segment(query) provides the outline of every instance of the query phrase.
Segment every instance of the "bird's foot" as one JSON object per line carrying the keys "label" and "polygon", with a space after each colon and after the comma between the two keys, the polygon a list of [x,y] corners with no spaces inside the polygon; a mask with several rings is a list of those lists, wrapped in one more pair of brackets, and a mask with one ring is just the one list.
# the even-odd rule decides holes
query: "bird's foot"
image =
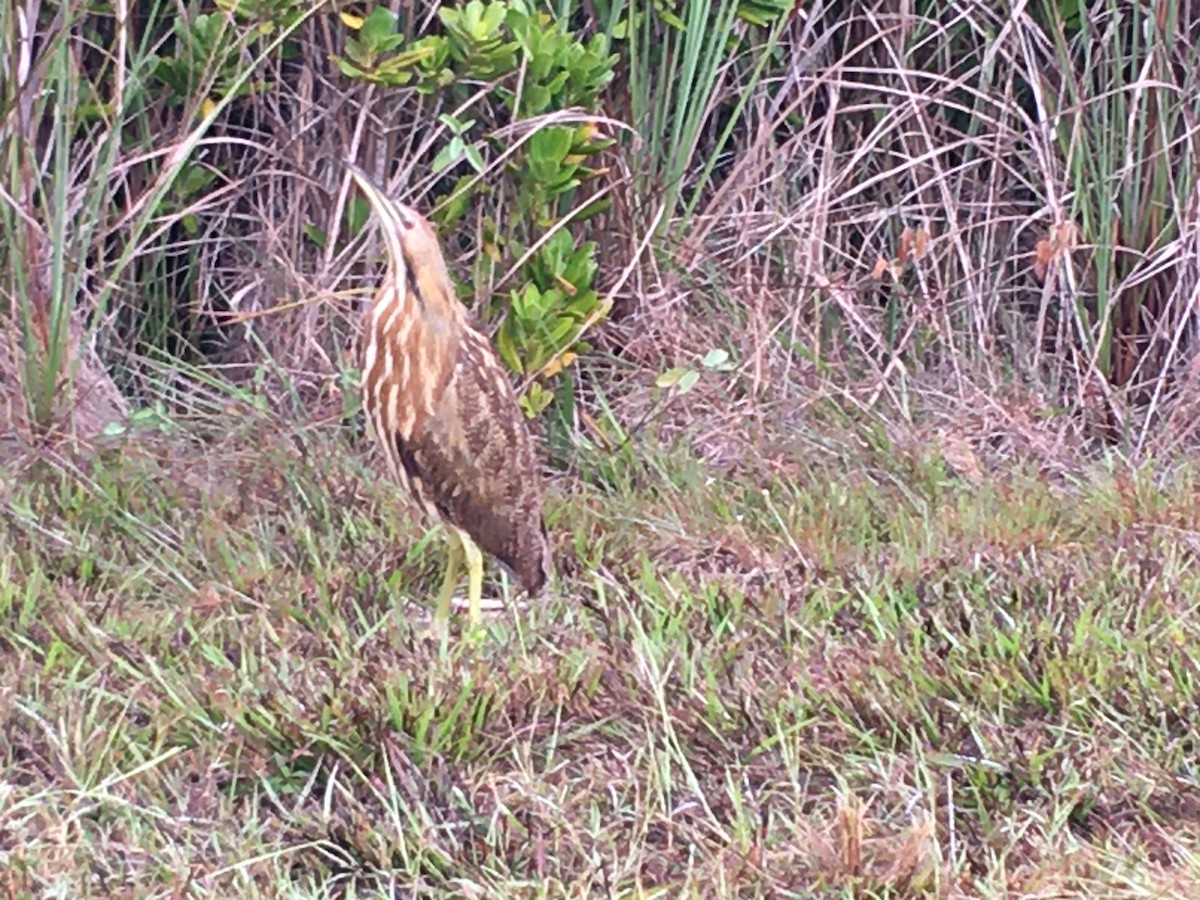
{"label": "bird's foot", "polygon": [[[449,616],[443,617],[423,604],[406,599],[401,603],[397,604],[395,614],[413,624],[415,637],[420,641],[438,644],[444,649],[448,646],[450,631]],[[449,610],[459,614],[454,617],[460,622],[460,638],[467,643],[478,643],[487,633],[484,621],[470,622],[470,605],[467,597],[450,597]],[[520,601],[483,597],[479,605],[480,614],[492,617],[508,611],[524,608],[525,604]],[[422,620],[419,627],[414,619]]]}
{"label": "bird's foot", "polygon": [[472,610],[469,598],[461,598],[453,597],[450,604],[455,610],[466,614],[460,617],[462,639],[466,644],[475,645],[481,642],[487,636],[487,628],[483,616],[495,616],[505,613],[508,609],[508,605],[500,598],[481,597],[478,601],[476,608]]}
{"label": "bird's foot", "polygon": [[[501,598],[489,598],[485,597],[480,599],[479,608],[481,612],[488,613],[499,613],[503,612],[509,608],[510,604]],[[468,598],[451,597],[450,605],[457,610],[465,610],[469,611],[469,602]]]}

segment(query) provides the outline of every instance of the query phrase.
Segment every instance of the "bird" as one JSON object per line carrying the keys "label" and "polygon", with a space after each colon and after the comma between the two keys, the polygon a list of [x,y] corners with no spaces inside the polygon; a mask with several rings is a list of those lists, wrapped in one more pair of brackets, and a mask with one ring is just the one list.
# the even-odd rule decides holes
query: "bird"
{"label": "bird", "polygon": [[543,590],[552,574],[552,556],[543,511],[543,488],[538,453],[512,384],[488,338],[477,329],[467,309],[457,297],[435,229],[426,217],[392,198],[362,169],[346,159],[345,165],[379,221],[387,258],[387,271],[364,315],[359,351],[361,400],[369,430],[383,452],[389,471],[431,523],[445,525],[449,543],[448,559],[434,614],[434,626],[444,635],[461,565],[465,562],[468,582],[468,623],[474,627],[481,621],[483,549],[504,564],[531,598]]}

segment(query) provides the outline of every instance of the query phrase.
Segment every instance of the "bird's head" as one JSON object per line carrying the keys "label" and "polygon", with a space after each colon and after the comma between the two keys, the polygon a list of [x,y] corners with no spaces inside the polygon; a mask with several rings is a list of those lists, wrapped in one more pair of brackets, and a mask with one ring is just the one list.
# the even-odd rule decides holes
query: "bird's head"
{"label": "bird's head", "polygon": [[401,283],[410,278],[424,290],[450,286],[449,276],[436,233],[431,223],[417,211],[393,199],[363,170],[347,160],[345,164],[381,223],[383,235],[394,276]]}

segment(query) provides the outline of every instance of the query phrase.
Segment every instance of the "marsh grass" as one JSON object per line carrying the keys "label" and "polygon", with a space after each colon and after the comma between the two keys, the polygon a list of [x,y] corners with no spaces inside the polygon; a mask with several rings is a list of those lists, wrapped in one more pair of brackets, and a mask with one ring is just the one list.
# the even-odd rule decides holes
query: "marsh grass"
{"label": "marsh grass", "polygon": [[[956,478],[936,455],[906,461],[860,453],[855,470],[812,464],[801,478],[763,476],[754,488],[714,478],[560,486],[551,501],[560,577],[549,597],[524,611],[490,618],[483,642],[440,649],[422,638],[419,616],[397,612],[399,596],[423,604],[436,588],[441,550],[333,430],[297,442],[243,436],[214,451],[163,438],[83,460],[29,459],[4,470],[0,605],[4,780],[0,806],[6,891],[15,897],[67,891],[75,895],[360,896],[366,894],[488,896],[1044,895],[1051,892],[1189,896],[1200,874],[1193,843],[1200,804],[1193,771],[1197,649],[1197,473],[1182,469],[1167,479],[1115,464],[1080,473],[1077,483],[1017,471],[974,487]],[[682,473],[697,465],[683,446],[667,453]]]}

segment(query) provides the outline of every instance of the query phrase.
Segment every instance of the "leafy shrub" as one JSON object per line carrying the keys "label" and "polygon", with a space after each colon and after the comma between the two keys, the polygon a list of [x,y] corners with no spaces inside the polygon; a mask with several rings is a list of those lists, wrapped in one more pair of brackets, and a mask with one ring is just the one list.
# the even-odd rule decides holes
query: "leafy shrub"
{"label": "leafy shrub", "polygon": [[[589,124],[557,124],[545,114],[568,109],[595,111],[600,93],[611,79],[616,59],[604,34],[582,39],[566,23],[519,0],[471,1],[462,6],[437,10],[444,32],[408,42],[394,13],[380,5],[363,17],[341,16],[348,30],[345,53],[335,60],[343,75],[386,87],[411,87],[421,93],[439,92],[445,103],[456,108],[470,103],[480,80],[495,84],[467,122],[447,113],[440,118],[451,135],[429,165],[435,176],[450,176],[466,164],[474,174],[442,179],[442,190],[421,200],[444,232],[455,227],[474,203],[485,207],[485,246],[464,295],[485,295],[498,274],[519,260],[516,285],[489,297],[480,314],[485,319],[502,318],[496,338],[501,356],[510,369],[530,380],[522,401],[530,416],[542,411],[553,395],[532,379],[561,371],[585,345],[581,342],[583,324],[603,317],[594,283],[597,267],[595,242],[576,239],[566,225],[576,226],[606,207],[606,200],[589,201],[579,196],[601,171],[587,162],[612,143]],[[487,179],[477,177],[489,169],[484,157],[506,152],[505,138],[493,134],[473,139],[481,120],[510,125],[501,132],[512,135],[518,125],[531,124],[528,136]]]}

